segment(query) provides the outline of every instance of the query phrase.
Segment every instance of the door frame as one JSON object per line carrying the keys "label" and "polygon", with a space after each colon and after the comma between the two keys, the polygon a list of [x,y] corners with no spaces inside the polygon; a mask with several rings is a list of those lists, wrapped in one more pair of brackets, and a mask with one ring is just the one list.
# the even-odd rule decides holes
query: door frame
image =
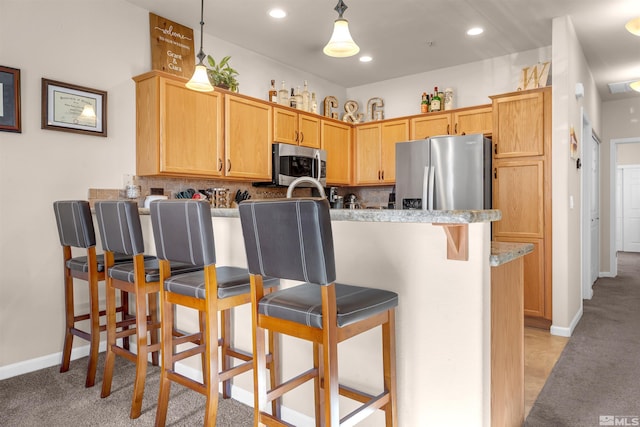
{"label": "door frame", "polygon": [[582,122],[580,142],[582,159],[581,176],[581,197],[582,203],[580,216],[581,220],[581,286],[582,299],[591,299],[593,295],[591,276],[591,266],[594,261],[590,258],[592,253],[591,246],[593,243],[591,237],[591,200],[593,192],[591,176],[592,148],[593,141],[600,144],[600,139],[593,131],[591,122],[584,108],[581,108]]}
{"label": "door frame", "polygon": [[[610,277],[617,277],[617,254],[615,238],[616,238],[616,228],[617,209],[615,201],[616,200],[610,201],[609,228],[609,243],[610,273]],[[632,138],[621,138],[611,139],[610,144],[610,163],[609,167],[610,183],[610,199],[616,195],[617,176],[616,172],[617,168],[617,144],[640,143],[640,137],[634,137]]]}

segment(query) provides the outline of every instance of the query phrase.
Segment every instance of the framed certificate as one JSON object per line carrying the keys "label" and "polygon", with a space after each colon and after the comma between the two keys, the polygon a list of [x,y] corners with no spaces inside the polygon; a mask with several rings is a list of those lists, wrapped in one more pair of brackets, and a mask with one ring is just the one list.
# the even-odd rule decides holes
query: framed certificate
{"label": "framed certificate", "polygon": [[107,92],[42,78],[42,129],[63,131],[107,137]]}
{"label": "framed certificate", "polygon": [[8,67],[0,66],[0,131],[14,132],[21,133],[21,115],[20,96],[21,92],[20,87],[20,70]]}

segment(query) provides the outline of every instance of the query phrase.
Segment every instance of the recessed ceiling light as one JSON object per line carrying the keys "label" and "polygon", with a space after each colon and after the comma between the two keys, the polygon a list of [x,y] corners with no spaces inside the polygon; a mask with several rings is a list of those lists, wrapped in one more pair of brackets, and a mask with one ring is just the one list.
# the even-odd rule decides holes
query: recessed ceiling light
{"label": "recessed ceiling light", "polygon": [[360,62],[370,62],[372,61],[372,57],[370,56],[365,56],[367,55],[363,56],[362,56],[359,58]]}
{"label": "recessed ceiling light", "polygon": [[467,35],[474,36],[481,34],[484,32],[483,28],[479,27],[472,27],[474,28],[470,28],[467,32]]}
{"label": "recessed ceiling light", "polygon": [[274,18],[278,19],[282,19],[283,18],[287,15],[285,11],[281,9],[277,8],[276,8],[269,11],[269,15]]}
{"label": "recessed ceiling light", "polygon": [[625,26],[626,29],[631,33],[637,36],[640,36],[640,17],[638,17],[627,22]]}

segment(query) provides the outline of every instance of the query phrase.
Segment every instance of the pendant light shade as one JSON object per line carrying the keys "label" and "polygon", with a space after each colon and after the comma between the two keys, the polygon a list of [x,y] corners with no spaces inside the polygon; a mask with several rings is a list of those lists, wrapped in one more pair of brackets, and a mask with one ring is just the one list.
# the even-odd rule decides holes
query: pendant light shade
{"label": "pendant light shade", "polygon": [[638,17],[629,21],[628,21],[625,27],[630,33],[636,35],[636,36],[640,36],[640,17]]}
{"label": "pendant light shade", "polygon": [[640,92],[640,80],[636,81],[635,81],[629,84],[629,87],[633,90],[637,92]]}
{"label": "pendant light shade", "polygon": [[200,23],[201,31],[200,29],[201,40],[199,53],[196,55],[200,62],[196,65],[194,73],[190,80],[186,83],[186,87],[192,90],[204,92],[211,92],[215,90],[209,79],[207,69],[203,62],[205,55],[203,51],[203,28],[204,24],[203,17],[204,0],[201,0],[201,19]]}
{"label": "pendant light shade", "polygon": [[334,21],[334,29],[330,40],[324,48],[323,51],[327,56],[336,57],[349,57],[358,53],[360,49],[353,39],[350,33],[347,20],[342,17],[343,14],[347,7],[342,0],[340,0],[334,9],[339,13],[339,17]]}

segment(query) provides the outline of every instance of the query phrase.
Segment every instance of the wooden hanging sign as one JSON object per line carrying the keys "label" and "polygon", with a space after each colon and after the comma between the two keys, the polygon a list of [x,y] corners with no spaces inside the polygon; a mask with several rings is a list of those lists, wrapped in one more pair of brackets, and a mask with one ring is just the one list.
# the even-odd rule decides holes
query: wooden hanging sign
{"label": "wooden hanging sign", "polygon": [[194,72],[195,66],[194,38],[193,29],[179,24],[154,14],[149,13],[152,68],[154,70],[161,70],[174,75],[190,78]]}

